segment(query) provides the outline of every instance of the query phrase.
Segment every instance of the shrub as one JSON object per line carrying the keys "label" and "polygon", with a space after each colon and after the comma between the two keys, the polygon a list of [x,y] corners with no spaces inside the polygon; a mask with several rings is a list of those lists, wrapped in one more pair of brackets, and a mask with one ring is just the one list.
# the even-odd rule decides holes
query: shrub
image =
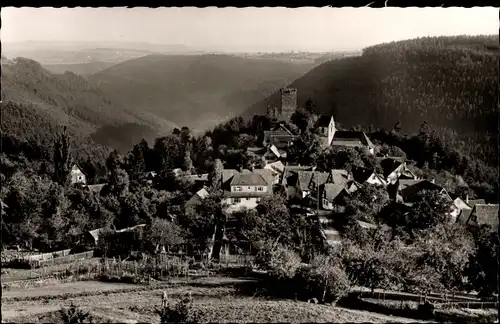
{"label": "shrub", "polygon": [[298,270],[294,279],[295,286],[298,288],[300,296],[304,298],[315,298],[324,303],[336,302],[341,298],[347,295],[350,289],[350,282],[344,270],[329,256],[316,256],[310,265],[302,267]]}
{"label": "shrub", "polygon": [[301,261],[300,256],[296,253],[287,248],[282,245],[278,245],[274,246],[269,243],[265,243],[258,253],[255,259],[255,264],[268,271],[270,275],[278,279],[289,279],[294,277],[296,272],[300,265]]}
{"label": "shrub", "polygon": [[66,324],[83,323],[92,323],[93,319],[89,312],[84,311],[80,309],[72,303],[71,304],[69,308],[62,308],[59,312],[59,316],[62,322],[62,323]]}
{"label": "shrub", "polygon": [[189,295],[179,300],[175,304],[171,303],[168,303],[158,310],[156,311],[160,318],[160,323],[198,323],[200,319],[199,313],[194,309],[193,304],[193,298]]}

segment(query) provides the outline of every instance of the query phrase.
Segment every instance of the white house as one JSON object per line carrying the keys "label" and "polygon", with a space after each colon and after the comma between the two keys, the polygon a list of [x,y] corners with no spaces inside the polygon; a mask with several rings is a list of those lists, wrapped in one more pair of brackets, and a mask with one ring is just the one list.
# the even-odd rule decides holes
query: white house
{"label": "white house", "polygon": [[333,139],[336,130],[335,128],[335,124],[333,116],[331,116],[321,115],[318,119],[316,123],[316,128],[318,131],[319,135],[323,137],[325,141],[326,146],[330,145]]}
{"label": "white house", "polygon": [[78,165],[74,164],[73,165],[71,171],[71,184],[81,183],[82,184],[86,184],[86,176]]}
{"label": "white house", "polygon": [[366,183],[379,187],[385,187],[387,184],[383,176],[376,173],[373,169],[365,168],[356,168],[353,172],[354,176],[354,180],[360,184],[364,184]]}
{"label": "white house", "polygon": [[271,174],[269,170],[261,171],[251,171],[245,170],[241,172],[231,169],[225,169],[223,172],[222,186],[224,193],[223,203],[227,205],[227,212],[231,212],[239,210],[243,208],[253,209],[258,205],[262,198],[272,196],[272,179],[269,183],[269,174]]}
{"label": "white house", "polygon": [[413,180],[418,180],[418,178],[408,167],[406,163],[402,157],[384,157],[380,159],[379,158],[381,166],[383,170],[383,174],[386,182],[390,184],[395,184],[398,179]]}

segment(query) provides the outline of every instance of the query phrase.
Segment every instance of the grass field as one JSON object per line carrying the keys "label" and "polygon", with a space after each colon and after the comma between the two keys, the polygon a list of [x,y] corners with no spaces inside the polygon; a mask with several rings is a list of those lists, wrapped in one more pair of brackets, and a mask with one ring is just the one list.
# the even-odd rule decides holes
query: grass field
{"label": "grass field", "polygon": [[195,308],[200,311],[204,322],[341,322],[415,322],[415,320],[389,316],[373,313],[323,305],[310,304],[286,300],[275,300],[237,295],[235,288],[230,285],[238,283],[230,278],[212,278],[208,280],[195,280],[192,284],[176,285],[170,285],[164,288],[146,287],[139,287],[131,285],[94,282],[81,282],[34,288],[12,290],[2,296],[2,308],[3,322],[54,322],[53,314],[63,307],[69,306],[72,302],[82,308],[91,311],[92,315],[98,318],[110,320],[114,322],[124,322],[131,323],[138,322],[159,323],[159,318],[155,313],[155,308],[160,305],[162,292],[166,291],[169,296],[173,298],[180,296],[190,291],[194,299]]}

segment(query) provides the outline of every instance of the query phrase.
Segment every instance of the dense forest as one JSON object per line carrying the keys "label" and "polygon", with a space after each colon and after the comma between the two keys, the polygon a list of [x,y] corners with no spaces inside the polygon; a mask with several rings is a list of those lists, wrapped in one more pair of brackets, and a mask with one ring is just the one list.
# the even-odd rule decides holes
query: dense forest
{"label": "dense forest", "polygon": [[313,64],[297,64],[268,59],[245,58],[228,55],[150,55],[118,64],[88,77],[115,101],[139,111],[146,111],[167,119],[179,125],[185,125],[194,130],[205,130],[215,126],[221,121],[240,114],[251,103],[263,99],[275,90],[298,78],[312,68]]}
{"label": "dense forest", "polygon": [[[426,120],[435,129],[442,138],[452,139],[459,148],[468,154],[480,156],[493,165],[497,164],[498,151],[497,147],[498,119],[497,111],[498,83],[498,59],[499,53],[498,36],[428,37],[382,44],[366,48],[361,56],[332,61],[322,64],[291,84],[290,86],[298,89],[299,105],[303,105],[308,98],[314,98],[317,113],[333,114],[336,120],[349,127],[357,125],[376,128],[381,127],[389,129],[399,121],[402,127],[409,132],[417,131],[419,126]],[[279,107],[279,92],[266,100],[249,108],[244,115],[250,118],[256,113],[265,113],[268,102]]]}

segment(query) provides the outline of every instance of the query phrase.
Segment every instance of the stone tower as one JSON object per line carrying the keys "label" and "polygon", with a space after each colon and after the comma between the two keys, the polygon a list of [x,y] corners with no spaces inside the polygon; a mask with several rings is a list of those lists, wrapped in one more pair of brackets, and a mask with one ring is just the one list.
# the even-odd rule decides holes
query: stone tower
{"label": "stone tower", "polygon": [[281,90],[281,107],[280,111],[281,119],[286,120],[284,121],[289,121],[293,113],[296,111],[297,107],[297,89],[291,88],[284,88],[282,89]]}

